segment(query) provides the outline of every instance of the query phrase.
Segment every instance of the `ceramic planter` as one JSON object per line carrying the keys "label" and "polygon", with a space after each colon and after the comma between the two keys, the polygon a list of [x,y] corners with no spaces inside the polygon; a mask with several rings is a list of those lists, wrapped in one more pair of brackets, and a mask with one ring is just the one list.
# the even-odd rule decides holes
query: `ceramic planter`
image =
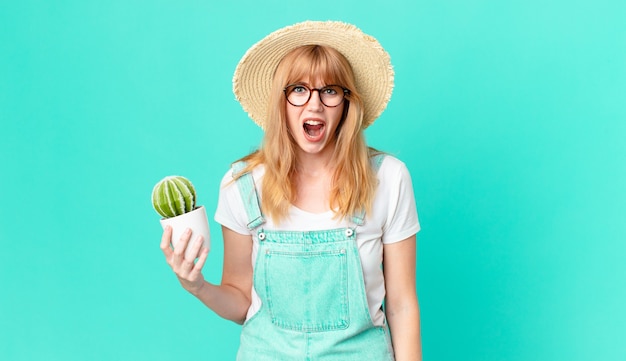
{"label": "ceramic planter", "polygon": [[[210,250],[210,236],[208,222],[205,208],[201,206],[191,211],[175,217],[169,218],[163,218],[159,221],[164,229],[169,224],[172,228],[172,246],[175,248],[186,228],[190,228],[193,231],[189,243],[190,244],[194,241],[198,235],[202,235],[204,239],[203,242],[203,246]],[[190,251],[192,247],[188,246],[186,252],[185,258],[191,258]]]}

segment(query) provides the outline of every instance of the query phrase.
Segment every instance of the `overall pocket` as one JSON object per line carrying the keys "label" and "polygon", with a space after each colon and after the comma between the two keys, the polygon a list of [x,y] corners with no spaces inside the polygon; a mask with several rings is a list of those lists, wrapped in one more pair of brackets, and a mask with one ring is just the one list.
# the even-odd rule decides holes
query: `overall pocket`
{"label": "overall pocket", "polygon": [[344,329],[349,326],[347,266],[347,254],[345,249],[332,250],[293,252],[288,251],[268,250],[265,254],[265,283],[268,309],[274,324],[285,329],[308,332],[317,332]]}

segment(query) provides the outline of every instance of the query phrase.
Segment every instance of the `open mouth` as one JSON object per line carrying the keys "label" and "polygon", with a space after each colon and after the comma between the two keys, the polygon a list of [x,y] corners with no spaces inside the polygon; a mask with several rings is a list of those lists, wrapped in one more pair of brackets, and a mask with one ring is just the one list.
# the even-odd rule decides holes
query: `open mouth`
{"label": "open mouth", "polygon": [[312,120],[308,120],[303,123],[303,128],[306,134],[311,138],[316,138],[322,135],[325,126],[324,122],[320,121]]}

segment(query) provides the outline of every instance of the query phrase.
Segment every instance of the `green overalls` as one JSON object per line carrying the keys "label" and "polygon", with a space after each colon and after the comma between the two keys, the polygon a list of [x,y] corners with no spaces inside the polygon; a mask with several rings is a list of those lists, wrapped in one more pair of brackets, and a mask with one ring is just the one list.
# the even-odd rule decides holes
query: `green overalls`
{"label": "green overalls", "polygon": [[[262,227],[265,222],[259,205],[258,197],[252,176],[249,172],[236,180],[248,215],[248,228],[257,234],[259,245],[253,277],[254,288],[262,303],[259,311],[244,323],[237,361],[313,361],[324,360],[387,361],[394,360],[389,332],[386,324],[382,327],[375,326],[371,319],[367,301],[360,258],[356,242],[356,227],[364,223],[364,211],[352,218],[353,227],[306,232],[271,230]],[[383,155],[372,157],[372,164],[377,171],[382,161]],[[237,174],[245,165],[237,162],[233,167],[233,174]]]}

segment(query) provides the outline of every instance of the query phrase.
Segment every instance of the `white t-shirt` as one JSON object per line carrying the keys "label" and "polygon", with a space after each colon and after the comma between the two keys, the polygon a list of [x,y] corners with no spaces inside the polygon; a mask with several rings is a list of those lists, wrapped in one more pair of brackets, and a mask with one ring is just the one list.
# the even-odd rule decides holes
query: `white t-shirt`
{"label": "white t-shirt", "polygon": [[[382,267],[383,245],[401,241],[417,233],[420,228],[415,203],[411,179],[405,164],[396,158],[386,155],[378,172],[379,182],[371,212],[366,215],[364,224],[356,227],[356,240],[362,266],[365,286],[370,314],[375,325],[383,326],[384,316],[381,307],[386,294]],[[247,228],[248,221],[246,211],[236,183],[232,181],[232,169],[227,172],[222,181],[215,218],[218,223],[240,234],[252,236],[253,246],[251,265],[254,267],[259,243],[256,232]],[[269,218],[261,227],[274,230],[301,231],[323,230],[355,226],[349,219],[345,220],[333,219],[333,212],[311,213],[292,206],[285,221],[276,226]],[[247,320],[261,308],[261,300],[252,288],[252,302],[247,315]],[[260,166],[253,169],[252,174],[257,191],[261,199],[260,186],[265,169]]]}

